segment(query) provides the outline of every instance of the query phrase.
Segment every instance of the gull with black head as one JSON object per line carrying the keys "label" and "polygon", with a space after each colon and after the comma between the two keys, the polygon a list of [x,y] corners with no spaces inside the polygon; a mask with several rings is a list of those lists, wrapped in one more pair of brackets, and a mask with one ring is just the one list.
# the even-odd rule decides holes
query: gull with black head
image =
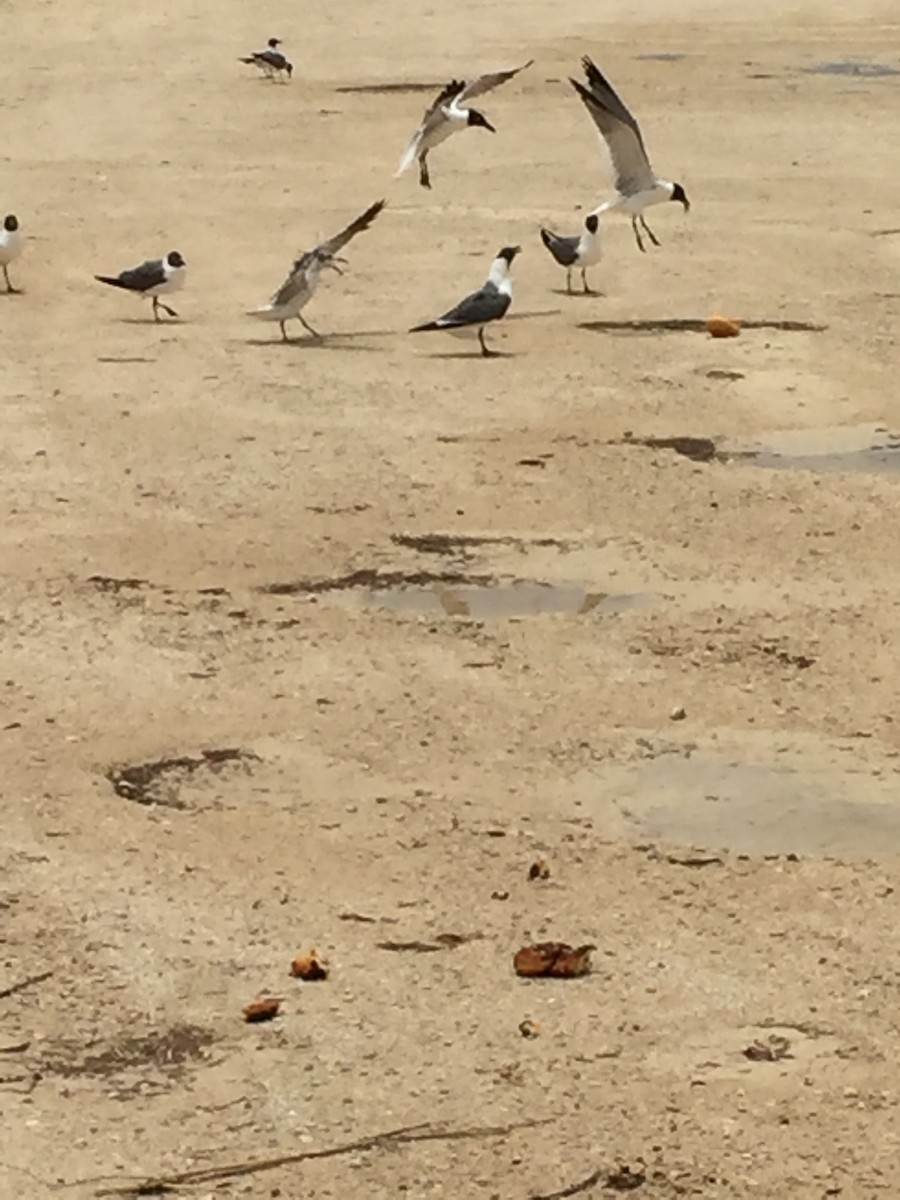
{"label": "gull with black head", "polygon": [[454,80],[445,86],[424,114],[422,122],[412,137],[402,157],[395,177],[399,177],[417,160],[419,165],[419,180],[422,187],[431,188],[431,183],[427,159],[430,152],[456,132],[469,127],[480,127],[492,132],[497,132],[482,111],[471,106],[468,102],[507,82],[531,65],[532,59],[521,67],[481,76],[471,81]]}
{"label": "gull with black head", "polygon": [[640,229],[644,231],[656,247],[661,244],[647,224],[643,214],[649,206],[668,201],[680,202],[685,212],[689,211],[690,203],[681,184],[657,177],[651,166],[638,123],[607,80],[588,56],[581,59],[588,86],[573,79],[569,81],[582,99],[610,153],[615,174],[616,199],[603,203],[593,211],[598,214],[608,211],[620,211],[630,216],[638,248],[645,251]]}
{"label": "gull with black head", "polygon": [[124,270],[116,277],[95,275],[96,280],[107,285],[129,291],[138,295],[151,297],[153,315],[156,322],[160,322],[159,309],[172,317],[178,317],[177,312],[159,300],[159,296],[181,289],[184,285],[186,265],[182,255],[177,251],[171,251],[162,259],[145,261],[137,267]]}
{"label": "gull with black head", "polygon": [[567,291],[570,295],[572,291],[571,281],[573,269],[580,268],[584,294],[589,295],[595,294],[588,285],[586,272],[588,268],[600,262],[602,254],[599,232],[599,216],[593,212],[585,218],[583,234],[570,236],[557,234],[546,228],[542,228],[540,232],[543,243],[558,264],[566,268],[567,274]]}
{"label": "gull with black head", "polygon": [[278,48],[282,43],[280,39],[273,37],[268,39],[266,50],[252,52],[249,56],[238,58],[240,62],[259,67],[262,71],[264,76],[270,79],[285,76],[290,80],[293,70],[293,65]]}
{"label": "gull with black head", "polygon": [[21,254],[24,247],[24,241],[17,217],[13,214],[7,214],[0,229],[0,264],[2,268],[8,294],[18,294],[19,290],[12,286],[8,272],[8,266]]}
{"label": "gull with black head", "polygon": [[473,328],[477,328],[477,335],[483,358],[498,357],[498,352],[490,349],[484,342],[484,329],[486,325],[503,317],[509,308],[512,297],[511,265],[521,248],[517,246],[501,248],[491,266],[488,278],[481,288],[466,297],[452,309],[437,319],[412,328],[409,332],[445,331],[458,336],[466,336]]}
{"label": "gull with black head", "polygon": [[302,310],[312,298],[318,285],[321,271],[327,268],[343,275],[338,263],[346,264],[346,260],[338,257],[338,252],[358,234],[368,229],[386,205],[382,199],[371,206],[339,233],[308,251],[301,253],[293,264],[286,280],[265,306],[248,312],[251,317],[279,323],[283,341],[289,341],[285,326],[288,320],[296,318],[313,337],[320,340],[322,335],[310,326],[302,315]]}

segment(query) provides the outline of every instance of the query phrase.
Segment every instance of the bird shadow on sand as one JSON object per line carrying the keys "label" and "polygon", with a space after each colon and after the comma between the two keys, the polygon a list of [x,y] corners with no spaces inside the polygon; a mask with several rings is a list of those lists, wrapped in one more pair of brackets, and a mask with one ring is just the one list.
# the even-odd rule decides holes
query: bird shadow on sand
{"label": "bird shadow on sand", "polygon": [[595,291],[585,292],[579,289],[569,292],[561,288],[552,289],[553,294],[565,297],[569,300],[588,300],[606,297],[606,293]]}
{"label": "bird shadow on sand", "polygon": [[122,317],[117,319],[117,323],[129,325],[150,326],[155,326],[161,328],[175,327],[190,323],[178,318],[169,318],[164,321],[157,321],[151,316],[149,317]]}
{"label": "bird shadow on sand", "polygon": [[285,341],[281,339],[245,339],[243,344],[252,347],[264,348],[273,352],[280,349],[298,351],[338,351],[378,353],[381,347],[362,344],[354,344],[347,335],[332,335],[318,339],[299,337]]}
{"label": "bird shadow on sand", "polygon": [[479,350],[440,352],[433,353],[423,356],[437,360],[461,360],[465,359],[474,360],[511,359],[518,356],[510,352],[491,349],[490,355],[484,357]]}

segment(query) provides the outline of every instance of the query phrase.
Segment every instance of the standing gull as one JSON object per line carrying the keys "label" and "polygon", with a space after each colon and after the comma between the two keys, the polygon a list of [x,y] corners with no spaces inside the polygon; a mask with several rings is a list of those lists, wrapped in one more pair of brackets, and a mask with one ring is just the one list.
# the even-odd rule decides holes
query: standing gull
{"label": "standing gull", "polygon": [[690,208],[690,203],[681,184],[658,178],[651,167],[638,123],[591,59],[586,56],[581,61],[587,79],[588,87],[573,79],[569,80],[583,101],[608,148],[615,172],[616,199],[601,204],[594,212],[619,210],[630,216],[638,247],[643,252],[645,248],[640,233],[639,224],[654,245],[659,246],[659,242],[642,215],[647,207],[666,201],[680,201],[686,213]]}
{"label": "standing gull", "polygon": [[160,322],[159,308],[172,317],[178,317],[176,311],[159,301],[158,296],[178,290],[184,285],[186,264],[179,251],[171,251],[164,258],[157,260],[149,260],[134,268],[123,270],[117,277],[95,276],[96,280],[105,284],[133,292],[139,295],[151,297],[154,320]]}
{"label": "standing gull", "polygon": [[8,266],[21,254],[24,247],[24,242],[17,217],[12,213],[5,216],[0,234],[0,264],[2,268],[8,294],[17,294],[20,290],[13,287],[9,279]]}
{"label": "standing gull", "polygon": [[419,164],[419,180],[422,187],[431,188],[427,159],[429,153],[454,133],[469,126],[480,127],[496,132],[482,111],[468,105],[469,101],[498,87],[531,65],[533,60],[518,68],[481,76],[469,82],[455,80],[446,85],[425,113],[422,122],[411,139],[402,157],[395,178],[401,175],[417,160]]}
{"label": "standing gull", "polygon": [[288,79],[292,76],[293,64],[287,60],[284,54],[278,50],[278,46],[282,44],[280,39],[273,37],[268,39],[267,47],[264,51],[253,52],[248,56],[239,58],[240,62],[251,65],[256,65],[261,69],[265,77],[272,79],[281,74],[286,74]]}
{"label": "standing gull", "polygon": [[571,236],[561,236],[543,227],[540,232],[543,243],[558,264],[567,269],[567,293],[572,293],[571,281],[573,269],[580,267],[584,294],[594,294],[587,284],[586,269],[600,262],[602,252],[599,235],[599,217],[595,212],[585,218],[583,234]]}
{"label": "standing gull", "polygon": [[337,257],[337,253],[355,236],[368,228],[385,206],[385,201],[381,200],[370,207],[338,234],[308,251],[301,253],[294,263],[284,283],[266,305],[247,314],[263,320],[279,321],[283,341],[289,341],[284,324],[291,318],[297,318],[307,331],[316,338],[321,338],[320,334],[309,325],[300,312],[312,298],[318,284],[321,271],[327,267],[342,275],[337,263],[347,261]]}
{"label": "standing gull", "polygon": [[501,319],[508,310],[512,297],[512,285],[510,269],[513,260],[520,251],[520,246],[502,248],[493,262],[487,280],[481,288],[468,296],[452,309],[435,320],[415,327],[409,332],[442,331],[459,334],[476,326],[478,330],[477,335],[483,357],[497,357],[498,352],[489,349],[484,342],[484,328],[488,323]]}

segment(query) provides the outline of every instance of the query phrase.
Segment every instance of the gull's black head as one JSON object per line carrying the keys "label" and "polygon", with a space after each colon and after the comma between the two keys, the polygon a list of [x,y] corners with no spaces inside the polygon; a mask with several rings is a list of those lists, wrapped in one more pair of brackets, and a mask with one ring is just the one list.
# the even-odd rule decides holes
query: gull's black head
{"label": "gull's black head", "polygon": [[268,46],[273,49],[277,48],[278,45],[282,44],[282,40],[275,37],[273,37],[268,40]]}
{"label": "gull's black head", "polygon": [[483,113],[471,107],[468,111],[468,126],[475,126],[484,128],[492,132],[496,132],[495,128],[492,126]]}
{"label": "gull's black head", "polygon": [[675,182],[670,199],[682,203],[685,212],[690,211],[690,202],[681,184]]}
{"label": "gull's black head", "polygon": [[585,227],[589,233],[596,234],[599,226],[599,216],[596,214],[590,214],[585,221]]}
{"label": "gull's black head", "polygon": [[13,232],[17,230],[19,225],[17,217],[13,214],[9,214],[4,218],[3,227],[6,232]]}
{"label": "gull's black head", "polygon": [[181,254],[177,251],[170,251],[166,257],[167,264],[172,268],[178,268],[186,266],[185,262]]}
{"label": "gull's black head", "polygon": [[521,251],[521,247],[517,246],[507,247],[501,249],[498,253],[497,258],[504,259],[509,267],[515,258]]}

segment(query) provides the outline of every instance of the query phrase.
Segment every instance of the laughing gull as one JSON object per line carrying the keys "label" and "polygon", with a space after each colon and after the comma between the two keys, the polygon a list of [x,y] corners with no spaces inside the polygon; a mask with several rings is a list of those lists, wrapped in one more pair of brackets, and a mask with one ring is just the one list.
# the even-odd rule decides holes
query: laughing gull
{"label": "laughing gull", "polygon": [[267,78],[274,79],[283,73],[289,78],[292,76],[293,65],[277,47],[282,44],[280,38],[268,38],[267,48],[263,51],[253,52],[248,56],[239,58],[240,62],[259,67]]}
{"label": "laughing gull", "polygon": [[152,308],[155,321],[160,322],[159,310],[160,308],[170,316],[177,317],[175,310],[160,302],[158,296],[178,290],[184,285],[186,264],[179,251],[171,251],[164,258],[157,260],[149,260],[134,268],[124,270],[116,277],[94,276],[99,282],[152,298]]}
{"label": "laughing gull", "polygon": [[321,338],[320,334],[310,326],[302,316],[301,311],[311,299],[317,287],[321,271],[325,268],[331,268],[339,274],[343,273],[336,264],[347,260],[337,258],[337,253],[359,233],[366,230],[385,207],[385,201],[381,200],[371,206],[339,233],[308,251],[301,253],[294,263],[284,283],[265,306],[252,311],[248,314],[260,319],[279,322],[283,341],[289,341],[284,324],[291,318],[297,318],[307,331],[316,338]]}
{"label": "laughing gull", "polygon": [[284,72],[289,80],[292,75],[293,65],[277,48],[281,43],[280,39],[273,37],[268,39],[267,48],[262,51],[252,53],[248,56],[239,58],[240,62],[251,65],[256,65],[261,69],[265,77],[272,79]]}
{"label": "laughing gull", "polygon": [[571,280],[573,269],[580,267],[584,294],[594,294],[587,284],[586,269],[600,262],[602,252],[599,235],[599,218],[596,213],[589,214],[584,223],[584,231],[581,235],[561,236],[543,227],[540,232],[543,243],[558,264],[567,269],[567,293],[572,293]]}
{"label": "laughing gull", "polygon": [[17,294],[20,290],[13,288],[8,275],[8,266],[21,254],[24,247],[24,242],[17,217],[12,213],[5,216],[0,234],[0,264],[2,268],[8,294]]}
{"label": "laughing gull", "polygon": [[478,326],[477,335],[483,357],[496,357],[498,353],[489,349],[484,342],[484,326],[503,317],[508,309],[512,298],[511,263],[521,248],[515,246],[502,248],[493,262],[487,280],[481,288],[468,296],[452,309],[436,320],[414,327],[410,333],[442,330],[458,334],[473,327]]}
{"label": "laughing gull", "polygon": [[500,86],[531,65],[534,60],[529,60],[524,66],[511,70],[484,75],[468,82],[455,79],[446,85],[425,113],[422,122],[411,139],[400,162],[395,178],[401,176],[417,159],[419,164],[419,180],[422,187],[431,188],[427,155],[455,132],[470,126],[484,128],[492,132],[497,132],[481,111],[469,106],[467,102]]}
{"label": "laughing gull", "polygon": [[616,175],[615,184],[618,195],[616,199],[602,204],[595,209],[596,214],[617,209],[630,216],[638,247],[641,251],[645,250],[638,223],[657,247],[660,243],[645,221],[643,214],[648,206],[667,201],[680,201],[686,213],[690,208],[690,203],[681,184],[658,178],[652,170],[638,124],[612,87],[589,57],[582,58],[582,65],[587,78],[588,87],[573,79],[569,80],[583,101],[608,148]]}

